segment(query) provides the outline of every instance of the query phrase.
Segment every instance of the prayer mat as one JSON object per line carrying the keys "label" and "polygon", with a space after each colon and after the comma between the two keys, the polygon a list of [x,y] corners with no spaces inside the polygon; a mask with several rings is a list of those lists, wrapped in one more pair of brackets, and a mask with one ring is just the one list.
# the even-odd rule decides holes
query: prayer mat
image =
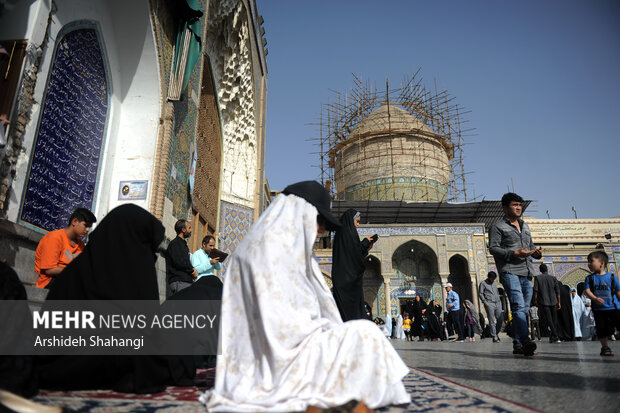
{"label": "prayer mat", "polygon": [[[104,413],[115,412],[159,413],[194,412],[206,412],[205,407],[198,402],[198,398],[204,391],[214,385],[215,369],[199,369],[197,374],[195,387],[178,387],[168,386],[165,392],[148,395],[124,394],[107,390],[85,391],[52,391],[42,390],[34,401],[44,404],[67,407],[82,412]],[[396,413],[417,412],[484,412],[488,411],[499,412],[537,412],[537,410],[454,382],[415,368],[410,367],[410,373],[402,380],[413,402],[406,407],[389,407],[378,409],[378,412]]]}
{"label": "prayer mat", "polygon": [[118,393],[111,390],[56,391],[42,390],[33,400],[42,404],[66,407],[81,412],[107,413],[116,412],[128,412],[147,413],[156,412],[177,413],[186,412],[191,413],[198,412],[205,413],[205,407],[198,401],[198,397],[207,389],[213,387],[215,379],[215,368],[210,369],[198,369],[195,380],[196,386],[192,387],[182,387],[168,386],[164,392],[144,395],[123,393]]}

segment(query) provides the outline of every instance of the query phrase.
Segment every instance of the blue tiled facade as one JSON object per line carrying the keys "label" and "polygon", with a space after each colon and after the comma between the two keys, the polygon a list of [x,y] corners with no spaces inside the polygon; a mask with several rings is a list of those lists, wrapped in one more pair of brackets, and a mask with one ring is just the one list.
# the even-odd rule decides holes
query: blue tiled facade
{"label": "blue tiled facade", "polygon": [[21,207],[19,222],[39,231],[48,231],[66,226],[70,214],[78,207],[92,209],[95,201],[101,154],[103,149],[109,110],[109,78],[102,39],[96,23],[88,21],[77,21],[64,26],[58,34],[45,91]]}

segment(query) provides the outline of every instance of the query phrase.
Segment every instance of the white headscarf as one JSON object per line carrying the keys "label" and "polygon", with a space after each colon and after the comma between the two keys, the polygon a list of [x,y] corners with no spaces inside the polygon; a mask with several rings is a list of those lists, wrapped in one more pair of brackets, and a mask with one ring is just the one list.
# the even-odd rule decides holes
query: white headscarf
{"label": "white headscarf", "polygon": [[387,336],[390,337],[391,337],[392,333],[392,323],[391,314],[386,314],[385,320],[385,324],[387,331]]}
{"label": "white headscarf", "polygon": [[398,314],[396,321],[396,329],[395,333],[397,339],[405,339],[405,337],[403,325],[403,318],[401,314]]}
{"label": "white headscarf", "polygon": [[575,333],[575,337],[578,338],[582,337],[582,325],[585,320],[583,320],[585,313],[585,306],[581,298],[576,294],[572,297],[572,292],[577,292],[576,288],[571,288],[571,295],[572,309],[574,325]]}
{"label": "white headscarf", "polygon": [[379,329],[369,320],[359,320],[343,323],[332,295],[313,256],[313,247],[317,232],[317,209],[299,196],[280,194],[246,235],[229,259],[222,299],[222,320],[220,326],[220,353],[218,357],[215,388],[200,397],[210,411],[303,411],[310,405],[324,408],[343,404],[353,399],[362,400],[371,408],[392,404],[402,404],[411,401],[400,379],[408,373],[408,369]]}

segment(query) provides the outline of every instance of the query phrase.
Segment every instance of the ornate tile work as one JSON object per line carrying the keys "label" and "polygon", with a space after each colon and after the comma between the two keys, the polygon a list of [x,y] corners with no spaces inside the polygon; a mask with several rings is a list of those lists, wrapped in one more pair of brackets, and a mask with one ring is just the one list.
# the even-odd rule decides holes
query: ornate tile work
{"label": "ornate tile work", "polygon": [[260,74],[253,71],[252,31],[249,21],[249,11],[241,0],[222,0],[209,3],[209,21],[206,38],[203,43],[205,52],[209,57],[217,93],[218,106],[220,110],[222,129],[222,179],[227,183],[222,190],[222,200],[252,206],[254,201],[254,190],[258,177],[257,166],[260,130],[256,116],[260,103],[258,99]]}
{"label": "ornate tile work", "polygon": [[338,194],[339,199],[354,200],[388,200],[399,199],[410,200],[441,201],[445,196],[448,190],[447,186],[443,185],[438,180],[420,177],[405,177],[401,176],[392,178],[380,178],[371,180],[345,188],[345,191]]}
{"label": "ornate tile work", "polygon": [[155,4],[156,0],[151,0],[151,8],[158,11],[153,13],[152,20],[157,34],[156,39],[159,63],[161,76],[160,76],[162,91],[162,95],[166,94],[168,89],[169,83],[172,55],[172,45],[164,32],[163,24],[164,17],[162,11],[157,9]]}
{"label": "ornate tile work", "polygon": [[435,283],[432,288],[431,299],[441,302],[443,302],[443,293],[441,284],[437,283]]}
{"label": "ornate tile work", "polygon": [[386,284],[382,283],[379,289],[378,295],[379,307],[379,314],[384,317],[385,317],[386,313],[386,300],[385,289],[385,285]]}
{"label": "ornate tile work", "polygon": [[[218,239],[218,249],[222,250],[228,253],[232,253],[236,247],[241,241],[250,228],[253,223],[254,211],[250,208],[222,201],[220,208],[220,219]],[[224,262],[223,269],[226,267]],[[223,274],[224,270],[219,272]]]}
{"label": "ornate tile work", "polygon": [[446,237],[447,250],[454,251],[459,251],[466,250],[467,248],[467,241],[466,237],[462,236],[452,236],[452,235]]}
{"label": "ornate tile work", "polygon": [[476,238],[475,243],[476,265],[477,263],[479,277],[486,278],[487,268],[487,264],[486,249],[485,244],[483,238]]}
{"label": "ornate tile work", "polygon": [[561,282],[572,287],[576,287],[578,283],[579,283],[585,280],[585,278],[590,272],[589,270],[581,267],[578,267],[567,273],[560,279]]}
{"label": "ornate tile work", "polygon": [[554,263],[553,267],[555,271],[554,276],[560,280],[568,273],[578,268],[581,268],[587,271],[589,271],[586,263],[581,264],[575,263]]}
{"label": "ornate tile work", "polygon": [[[195,148],[195,137],[198,109],[196,100],[200,94],[200,82],[203,59],[199,58],[191,74],[187,88],[183,94],[181,100],[173,102],[174,108],[174,119],[172,133],[170,139],[169,168],[169,174],[166,181],[166,196],[172,201],[174,218],[187,218],[191,208],[191,201],[188,183],[190,163],[192,156],[192,152]],[[164,67],[168,76],[164,79],[168,80],[172,50],[165,47],[162,50],[164,54]],[[160,31],[160,44],[166,44],[166,40],[161,37],[165,35]],[[204,0],[200,0],[201,10],[205,12]],[[203,25],[207,15],[203,15],[202,19]]]}
{"label": "ornate tile work", "polygon": [[468,255],[469,269],[471,275],[471,273],[475,274],[477,272],[476,271],[473,248],[473,241],[471,236],[470,234],[467,238]]}
{"label": "ornate tile work", "polygon": [[92,209],[100,166],[99,161],[104,144],[103,140],[106,132],[109,104],[109,91],[108,72],[104,55],[104,47],[96,23],[88,21],[77,21],[63,27],[58,34],[44,96],[43,103],[21,208],[19,221],[40,230],[51,230],[65,226],[72,211],[78,207]]}
{"label": "ornate tile work", "polygon": [[564,262],[587,262],[587,256],[583,255],[585,256],[549,256],[544,258],[546,262],[550,261],[557,262],[559,261]]}

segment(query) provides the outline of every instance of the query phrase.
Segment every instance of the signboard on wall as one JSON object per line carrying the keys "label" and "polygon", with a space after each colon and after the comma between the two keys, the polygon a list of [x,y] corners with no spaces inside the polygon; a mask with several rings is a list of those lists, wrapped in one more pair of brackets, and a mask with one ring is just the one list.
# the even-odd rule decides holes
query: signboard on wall
{"label": "signboard on wall", "polygon": [[141,181],[120,181],[119,186],[118,200],[122,201],[131,200],[146,200],[147,194],[148,184],[148,180]]}
{"label": "signboard on wall", "polygon": [[620,239],[620,219],[605,219],[565,220],[548,220],[526,219],[526,221],[529,225],[534,243],[545,242],[560,242],[564,243],[583,242],[589,242],[596,243],[609,241],[605,236],[607,234],[611,235],[611,241],[616,242]]}

